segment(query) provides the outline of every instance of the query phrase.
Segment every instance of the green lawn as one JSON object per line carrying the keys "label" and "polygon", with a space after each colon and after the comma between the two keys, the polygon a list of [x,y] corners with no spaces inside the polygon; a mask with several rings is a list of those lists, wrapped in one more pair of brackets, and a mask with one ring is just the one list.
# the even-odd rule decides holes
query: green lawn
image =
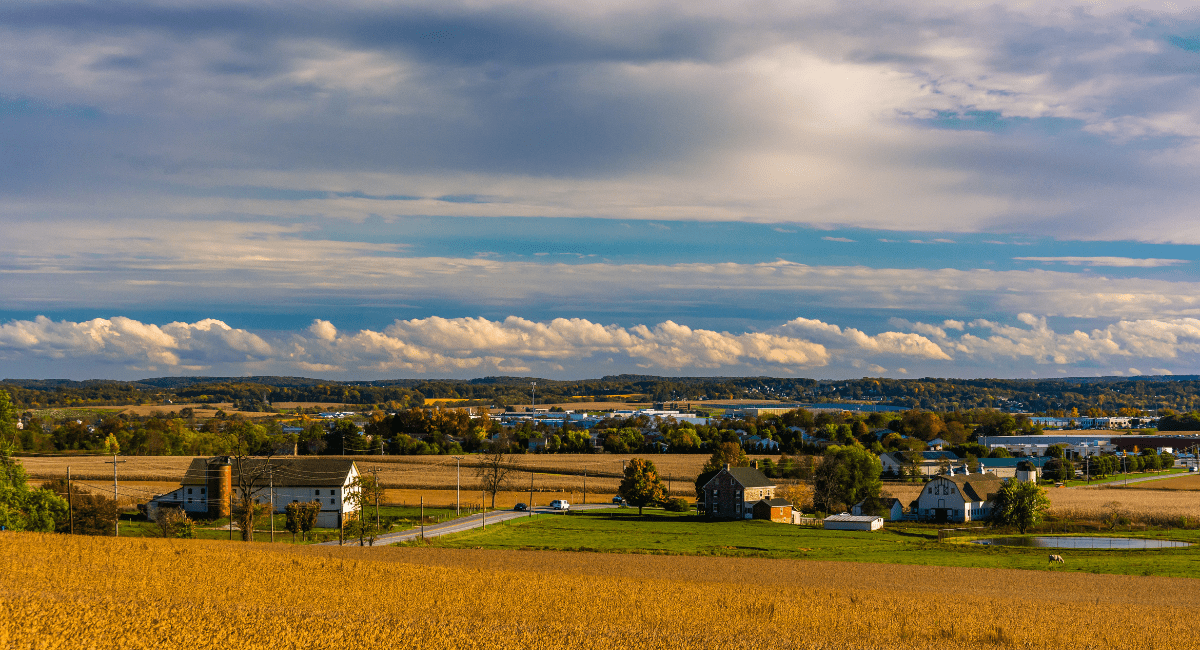
{"label": "green lawn", "polygon": [[[386,526],[389,521],[393,524],[388,533],[407,530],[419,525],[421,510],[419,506],[399,506],[381,505],[379,509],[380,521]],[[133,512],[125,512],[121,514],[120,531],[121,536],[134,537],[161,537],[161,530],[156,524]],[[229,518],[223,518],[213,521],[198,521],[195,533],[198,539],[229,539],[229,529],[218,529],[229,524]],[[424,512],[426,524],[433,524],[455,517],[454,509],[425,507]],[[307,543],[337,540],[339,535],[338,528],[318,528],[311,531],[312,538]],[[274,517],[277,542],[291,542],[291,535],[285,528],[286,516],[278,513]],[[270,541],[270,521],[264,517],[255,522],[255,541]],[[371,506],[365,513],[368,520],[374,520],[376,510]],[[235,529],[233,539],[240,539],[240,532]]]}
{"label": "green lawn", "polygon": [[[599,552],[736,556],[884,563],[1047,570],[1049,550],[994,547],[968,543],[965,537],[938,544],[936,526],[904,523],[873,532],[834,531],[758,521],[711,522],[691,516],[649,511],[642,519],[628,509],[577,512],[570,515],[515,520],[505,525],[427,540],[429,545],[462,548],[527,549]],[[1200,547],[1175,550],[1111,551],[1058,550],[1068,563],[1052,570],[1100,573],[1200,577]],[[1200,543],[1200,530],[1171,530],[1123,535],[1158,537]],[[989,531],[980,531],[985,536],[995,535]]]}
{"label": "green lawn", "polygon": [[1099,479],[1093,478],[1090,482],[1086,480],[1074,480],[1066,481],[1065,486],[1072,487],[1094,485],[1123,483],[1126,479],[1130,480],[1144,478],[1169,478],[1181,474],[1186,474],[1187,470],[1183,468],[1173,468],[1169,470],[1151,472],[1131,473],[1127,476],[1123,474],[1114,475]]}

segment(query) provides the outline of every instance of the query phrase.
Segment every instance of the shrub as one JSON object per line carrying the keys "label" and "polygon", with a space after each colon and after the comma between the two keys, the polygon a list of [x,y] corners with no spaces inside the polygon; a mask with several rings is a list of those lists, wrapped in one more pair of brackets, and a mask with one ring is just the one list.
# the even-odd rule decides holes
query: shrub
{"label": "shrub", "polygon": [[673,512],[688,512],[691,508],[690,504],[685,498],[675,498],[666,500],[663,504],[665,510]]}

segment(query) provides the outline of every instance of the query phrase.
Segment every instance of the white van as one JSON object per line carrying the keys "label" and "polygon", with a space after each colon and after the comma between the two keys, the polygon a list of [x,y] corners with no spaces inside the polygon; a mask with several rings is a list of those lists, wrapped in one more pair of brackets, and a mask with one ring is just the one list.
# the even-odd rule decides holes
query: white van
{"label": "white van", "polygon": [[555,510],[569,510],[570,505],[567,501],[563,500],[554,500],[550,503],[550,507]]}

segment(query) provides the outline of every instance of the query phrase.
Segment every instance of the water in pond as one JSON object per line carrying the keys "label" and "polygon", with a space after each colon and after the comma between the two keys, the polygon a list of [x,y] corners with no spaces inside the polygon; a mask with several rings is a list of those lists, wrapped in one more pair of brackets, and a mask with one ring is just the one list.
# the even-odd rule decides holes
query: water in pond
{"label": "water in pond", "polygon": [[1080,537],[1035,536],[1031,537],[1009,537],[975,540],[971,543],[988,545],[1045,548],[1091,549],[1111,549],[1115,550],[1171,548],[1188,547],[1190,543],[1177,541],[1142,538],[1112,537]]}

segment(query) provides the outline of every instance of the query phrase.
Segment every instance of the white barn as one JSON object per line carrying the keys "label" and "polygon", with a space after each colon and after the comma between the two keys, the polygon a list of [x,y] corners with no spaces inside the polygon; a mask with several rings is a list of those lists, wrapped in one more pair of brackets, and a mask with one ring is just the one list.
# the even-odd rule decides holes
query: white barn
{"label": "white barn", "polygon": [[933,478],[925,484],[915,508],[918,518],[925,521],[946,522],[967,522],[987,519],[991,514],[992,502],[1003,483],[993,473],[969,475],[939,476]]}
{"label": "white barn", "polygon": [[[255,482],[256,502],[263,503],[274,501],[274,512],[282,513],[290,502],[320,502],[321,506],[316,525],[323,528],[339,528],[352,509],[350,495],[359,488],[353,485],[360,474],[353,460],[334,457],[291,457],[287,458],[249,458],[244,461],[245,471],[261,471],[263,464],[269,464],[274,475],[273,492],[265,478]],[[229,498],[237,499],[238,471],[231,457],[194,458],[182,479],[180,488],[152,499],[147,506],[147,514],[153,519],[160,508],[180,508],[190,515],[200,515],[215,519],[229,516]]]}

